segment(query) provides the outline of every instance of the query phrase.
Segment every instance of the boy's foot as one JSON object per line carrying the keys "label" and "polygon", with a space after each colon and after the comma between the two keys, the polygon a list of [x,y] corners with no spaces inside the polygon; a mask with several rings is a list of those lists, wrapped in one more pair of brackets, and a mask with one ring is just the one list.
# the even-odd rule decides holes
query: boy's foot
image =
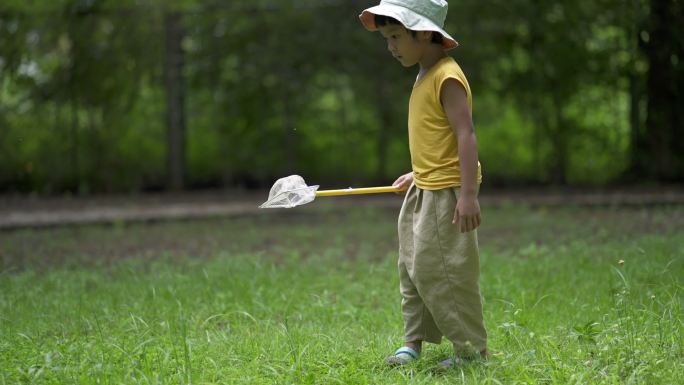
{"label": "boy's foot", "polygon": [[457,366],[459,365],[463,365],[466,361],[461,358],[452,358],[454,357],[447,359],[439,363],[439,367],[443,369],[452,369]]}
{"label": "boy's foot", "polygon": [[413,349],[405,346],[400,348],[392,355],[387,357],[386,361],[389,365],[398,366],[405,365],[419,359],[420,354]]}
{"label": "boy's foot", "polygon": [[451,369],[459,365],[462,365],[469,361],[472,361],[478,359],[486,360],[491,356],[487,350],[483,350],[479,355],[477,354],[471,357],[464,358],[462,357],[453,357],[443,361],[439,363],[439,367],[443,369]]}

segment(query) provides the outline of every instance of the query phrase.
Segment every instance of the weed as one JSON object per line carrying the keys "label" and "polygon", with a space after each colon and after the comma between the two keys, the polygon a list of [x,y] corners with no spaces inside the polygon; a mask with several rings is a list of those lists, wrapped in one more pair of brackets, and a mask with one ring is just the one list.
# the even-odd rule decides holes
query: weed
{"label": "weed", "polygon": [[[655,223],[669,231],[626,233],[631,213],[593,210],[591,214],[606,219],[600,230],[588,232],[585,226],[590,214],[561,208],[545,210],[506,208],[488,211],[481,234],[482,286],[492,359],[477,361],[446,372],[435,371],[439,362],[452,354],[449,342],[426,346],[420,361],[405,368],[391,369],[382,360],[403,341],[396,268],[396,213],[377,210],[307,212],[302,216],[251,218],[119,226],[114,230],[96,226],[79,228],[77,243],[63,239],[75,230],[58,229],[0,234],[6,270],[0,273],[0,383],[112,383],[341,384],[358,383],[561,384],[606,383],[674,384],[684,377],[684,319],[682,315],[684,264],[684,229]],[[682,209],[670,209],[650,216],[669,223],[682,215]],[[201,238],[209,247],[183,248]],[[49,260],[51,248],[61,255],[59,264]],[[563,237],[549,237],[548,228],[563,232]],[[17,255],[33,256],[18,264]],[[150,244],[141,231],[160,243]]]}

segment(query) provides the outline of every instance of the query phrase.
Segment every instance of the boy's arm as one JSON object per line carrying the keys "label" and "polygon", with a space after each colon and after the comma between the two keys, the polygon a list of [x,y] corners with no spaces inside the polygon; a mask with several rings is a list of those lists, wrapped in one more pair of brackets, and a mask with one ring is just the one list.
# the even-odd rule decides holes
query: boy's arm
{"label": "boy's arm", "polygon": [[446,114],[452,128],[458,139],[458,148],[461,176],[461,187],[459,197],[454,215],[453,223],[458,224],[461,232],[469,232],[479,227],[481,220],[478,198],[477,174],[478,164],[477,144],[472,119],[468,105],[467,94],[461,83],[454,79],[448,79],[442,84],[440,98]]}

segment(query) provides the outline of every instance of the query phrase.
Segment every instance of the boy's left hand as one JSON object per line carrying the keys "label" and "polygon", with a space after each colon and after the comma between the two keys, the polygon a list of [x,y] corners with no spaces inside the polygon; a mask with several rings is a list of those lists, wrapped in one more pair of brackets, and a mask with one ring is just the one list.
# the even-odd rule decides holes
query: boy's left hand
{"label": "boy's left hand", "polygon": [[481,223],[480,207],[477,198],[463,197],[459,197],[456,207],[452,223],[457,224],[461,233],[469,232],[479,227]]}

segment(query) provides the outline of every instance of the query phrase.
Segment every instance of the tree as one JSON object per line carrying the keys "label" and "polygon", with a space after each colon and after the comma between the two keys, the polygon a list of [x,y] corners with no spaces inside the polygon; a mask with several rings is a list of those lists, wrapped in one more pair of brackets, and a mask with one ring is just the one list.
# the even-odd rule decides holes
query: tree
{"label": "tree", "polygon": [[184,35],[182,13],[175,11],[167,11],[164,18],[165,45],[164,82],[166,93],[167,154],[167,169],[168,187],[172,190],[180,190],[184,189],[185,167],[186,129],[185,124],[185,91],[183,77],[183,54],[182,43]]}
{"label": "tree", "polygon": [[684,125],[684,110],[681,105],[684,98],[684,30],[684,3],[677,0],[650,0],[650,15],[647,22],[647,30],[643,32],[643,41],[642,48],[648,60],[648,70],[646,82],[647,110],[646,126],[638,131],[634,138],[634,155],[632,161],[632,173],[637,177],[666,182],[675,182],[684,180]]}

